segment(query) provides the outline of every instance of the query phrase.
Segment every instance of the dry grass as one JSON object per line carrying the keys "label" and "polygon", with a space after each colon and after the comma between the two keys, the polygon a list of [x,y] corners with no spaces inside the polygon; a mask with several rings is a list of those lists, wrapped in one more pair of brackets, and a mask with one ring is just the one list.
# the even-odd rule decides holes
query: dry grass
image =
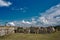
{"label": "dry grass", "polygon": [[17,33],[11,34],[6,36],[0,37],[0,40],[60,40],[60,32],[55,32],[57,33],[45,34],[25,34]]}

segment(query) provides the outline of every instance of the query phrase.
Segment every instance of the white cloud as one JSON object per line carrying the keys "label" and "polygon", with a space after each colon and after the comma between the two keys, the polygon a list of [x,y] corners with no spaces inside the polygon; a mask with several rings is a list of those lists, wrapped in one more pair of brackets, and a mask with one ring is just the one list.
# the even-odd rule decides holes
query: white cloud
{"label": "white cloud", "polygon": [[8,26],[15,26],[14,22],[9,22],[5,25]]}
{"label": "white cloud", "polygon": [[19,26],[26,27],[30,27],[32,24],[34,26],[36,23],[36,21],[32,20],[33,21],[28,21],[22,20],[20,21],[15,21],[9,22],[5,25],[10,26]]}
{"label": "white cloud", "polygon": [[42,24],[48,26],[50,25],[54,26],[55,25],[59,25],[60,23],[60,4],[57,5],[52,7],[44,12],[41,16],[42,17],[39,17],[40,22],[44,23]]}
{"label": "white cloud", "polygon": [[11,2],[7,2],[3,0],[0,0],[0,7],[6,6],[7,7],[11,5],[12,3]]}
{"label": "white cloud", "polygon": [[31,22],[23,20],[22,19],[22,23],[27,24],[31,24]]}

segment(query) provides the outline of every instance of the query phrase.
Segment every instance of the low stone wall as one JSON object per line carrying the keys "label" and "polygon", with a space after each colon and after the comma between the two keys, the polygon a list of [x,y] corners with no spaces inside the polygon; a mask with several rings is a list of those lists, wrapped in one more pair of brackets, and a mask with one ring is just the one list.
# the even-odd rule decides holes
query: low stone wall
{"label": "low stone wall", "polygon": [[14,33],[14,28],[0,28],[0,36],[8,35],[9,34]]}
{"label": "low stone wall", "polygon": [[4,36],[6,33],[6,31],[4,30],[0,30],[0,36]]}
{"label": "low stone wall", "polygon": [[45,34],[46,33],[50,33],[57,32],[54,30],[57,30],[53,27],[32,27],[26,28],[28,27],[24,28],[22,26],[22,30],[19,26],[15,31],[15,33],[33,33],[37,34],[44,33]]}

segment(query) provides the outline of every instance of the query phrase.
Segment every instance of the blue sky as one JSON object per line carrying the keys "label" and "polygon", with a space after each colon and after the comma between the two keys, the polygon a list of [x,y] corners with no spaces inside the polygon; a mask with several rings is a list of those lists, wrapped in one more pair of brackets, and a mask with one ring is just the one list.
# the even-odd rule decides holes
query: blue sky
{"label": "blue sky", "polygon": [[44,14],[43,11],[44,12],[50,8],[60,3],[60,0],[0,0],[0,20],[3,21],[14,21],[18,20],[16,21],[21,20],[26,20],[24,19],[30,20],[30,19],[38,16],[39,17],[40,17],[42,13],[43,13],[44,16],[45,12]]}

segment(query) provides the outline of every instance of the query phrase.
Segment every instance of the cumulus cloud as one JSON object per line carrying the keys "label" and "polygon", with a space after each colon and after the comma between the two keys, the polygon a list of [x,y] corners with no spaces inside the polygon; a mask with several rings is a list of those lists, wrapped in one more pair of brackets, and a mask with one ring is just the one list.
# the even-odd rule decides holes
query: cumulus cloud
{"label": "cumulus cloud", "polygon": [[27,24],[31,24],[31,22],[22,20],[22,23]]}
{"label": "cumulus cloud", "polygon": [[5,25],[8,26],[15,26],[14,22],[9,22]]}
{"label": "cumulus cloud", "polygon": [[3,0],[0,0],[0,7],[6,6],[7,7],[11,5],[12,3],[11,2],[7,2]]}
{"label": "cumulus cloud", "polygon": [[39,17],[40,22],[42,22],[42,24],[48,26],[52,26],[59,25],[60,23],[60,4],[59,4],[55,6],[54,6],[47,10],[43,13],[42,13],[41,17]]}
{"label": "cumulus cloud", "polygon": [[28,21],[22,20],[20,21],[15,21],[9,22],[5,25],[10,26],[15,26],[26,27],[30,27],[32,24],[34,26],[36,23],[36,21],[32,20],[33,21]]}

